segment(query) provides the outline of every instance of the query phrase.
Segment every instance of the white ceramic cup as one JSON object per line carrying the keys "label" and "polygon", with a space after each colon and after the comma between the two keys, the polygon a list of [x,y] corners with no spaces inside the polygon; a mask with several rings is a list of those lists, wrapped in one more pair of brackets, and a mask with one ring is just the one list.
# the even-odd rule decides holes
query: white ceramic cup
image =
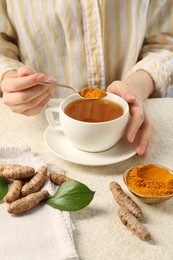
{"label": "white ceramic cup", "polygon": [[[113,120],[104,122],[87,122],[79,121],[70,117],[64,113],[64,108],[70,103],[75,100],[80,98],[78,94],[74,94],[69,96],[62,101],[59,107],[50,107],[46,109],[46,117],[52,131],[63,131],[64,135],[69,139],[74,146],[82,150],[89,152],[99,152],[104,151],[114,146],[120,139],[124,135],[129,118],[129,107],[126,101],[120,97],[114,94],[108,93],[107,92],[107,96],[103,98],[118,103],[122,107],[124,111],[123,115]],[[58,114],[57,115],[55,120],[54,113]]]}

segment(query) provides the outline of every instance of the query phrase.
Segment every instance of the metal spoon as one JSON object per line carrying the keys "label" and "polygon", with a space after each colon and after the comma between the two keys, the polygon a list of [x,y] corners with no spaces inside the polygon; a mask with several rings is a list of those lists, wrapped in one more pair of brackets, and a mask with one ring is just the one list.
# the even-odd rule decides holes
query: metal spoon
{"label": "metal spoon", "polygon": [[[46,81],[39,82],[40,85],[53,85],[53,84],[57,86],[58,87],[62,87],[70,89],[74,91],[78,94],[79,94],[80,97],[84,99],[91,99],[93,100],[100,99],[106,96],[108,94],[105,91],[101,90],[99,90],[103,92],[102,93],[100,92],[98,96],[90,97],[88,97],[84,96],[82,90],[77,90],[76,88],[66,85],[58,83],[54,83]],[[15,75],[11,77],[16,78],[19,76]],[[88,93],[92,88],[87,88]]]}
{"label": "metal spoon", "polygon": [[[70,86],[58,83],[53,83],[46,81],[42,81],[44,82],[40,82],[39,84],[44,85],[56,85],[58,87],[62,87],[70,89],[74,91],[78,94],[81,96],[79,97],[90,99],[99,99],[107,95],[106,93],[107,92],[101,91],[104,92],[103,95],[96,97],[84,97],[86,96],[82,95],[82,91],[81,90],[77,90],[77,89]],[[90,90],[90,88],[87,89]]]}
{"label": "metal spoon", "polygon": [[59,87],[69,88],[70,89],[74,91],[80,95],[80,94],[79,90],[76,89],[70,86],[58,83],[53,83],[46,81],[42,82],[41,82],[38,84],[45,85],[55,85]]}

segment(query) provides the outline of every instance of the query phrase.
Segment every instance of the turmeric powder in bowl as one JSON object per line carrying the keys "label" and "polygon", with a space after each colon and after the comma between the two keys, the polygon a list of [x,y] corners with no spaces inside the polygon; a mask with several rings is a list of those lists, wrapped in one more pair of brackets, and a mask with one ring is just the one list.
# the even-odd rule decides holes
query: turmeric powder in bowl
{"label": "turmeric powder in bowl", "polygon": [[169,169],[165,167],[159,165],[151,164],[147,164],[143,165],[140,165],[132,168],[127,171],[124,176],[124,180],[130,191],[136,195],[141,196],[139,197],[148,198],[146,199],[150,204],[149,198],[156,198],[152,201],[156,202],[157,198],[163,199],[167,199],[173,196],[173,175]]}

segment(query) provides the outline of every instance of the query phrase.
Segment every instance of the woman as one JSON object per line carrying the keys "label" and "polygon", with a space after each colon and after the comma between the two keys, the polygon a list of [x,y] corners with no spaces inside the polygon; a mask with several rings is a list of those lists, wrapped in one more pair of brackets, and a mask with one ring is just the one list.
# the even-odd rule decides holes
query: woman
{"label": "woman", "polygon": [[[164,96],[169,83],[172,71],[173,53],[173,30],[172,26],[173,12],[173,4],[172,0],[162,1],[130,0],[126,1],[102,0],[73,0],[52,0],[36,1],[18,0],[14,1],[2,0],[0,4],[0,70],[1,88],[4,102],[14,112],[30,116],[39,113],[47,103],[55,90],[55,96],[64,97],[70,94],[67,90],[60,88],[54,89],[53,84],[56,78],[60,83],[74,86],[79,89],[86,85],[100,88],[119,95],[125,99],[129,104],[131,115],[131,119],[127,135],[129,142],[133,142],[138,131],[140,131],[140,138],[135,151],[140,155],[147,155],[154,141],[155,131],[146,111],[143,101],[150,96]],[[53,83],[51,87],[43,86],[38,83],[47,79]]]}

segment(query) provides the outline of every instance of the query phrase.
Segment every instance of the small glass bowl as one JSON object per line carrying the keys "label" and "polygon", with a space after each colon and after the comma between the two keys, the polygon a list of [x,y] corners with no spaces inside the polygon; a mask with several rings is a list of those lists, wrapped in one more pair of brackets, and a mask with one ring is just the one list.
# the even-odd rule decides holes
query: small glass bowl
{"label": "small glass bowl", "polygon": [[[173,194],[168,195],[164,196],[148,196],[142,195],[133,191],[128,185],[127,180],[128,175],[133,168],[138,167],[136,166],[131,168],[130,168],[123,174],[123,178],[124,182],[131,193],[133,194],[141,200],[146,203],[151,204],[160,203],[169,199],[173,197]],[[152,165],[162,168],[166,169],[171,173],[173,172],[168,168],[158,164],[152,164]]]}

